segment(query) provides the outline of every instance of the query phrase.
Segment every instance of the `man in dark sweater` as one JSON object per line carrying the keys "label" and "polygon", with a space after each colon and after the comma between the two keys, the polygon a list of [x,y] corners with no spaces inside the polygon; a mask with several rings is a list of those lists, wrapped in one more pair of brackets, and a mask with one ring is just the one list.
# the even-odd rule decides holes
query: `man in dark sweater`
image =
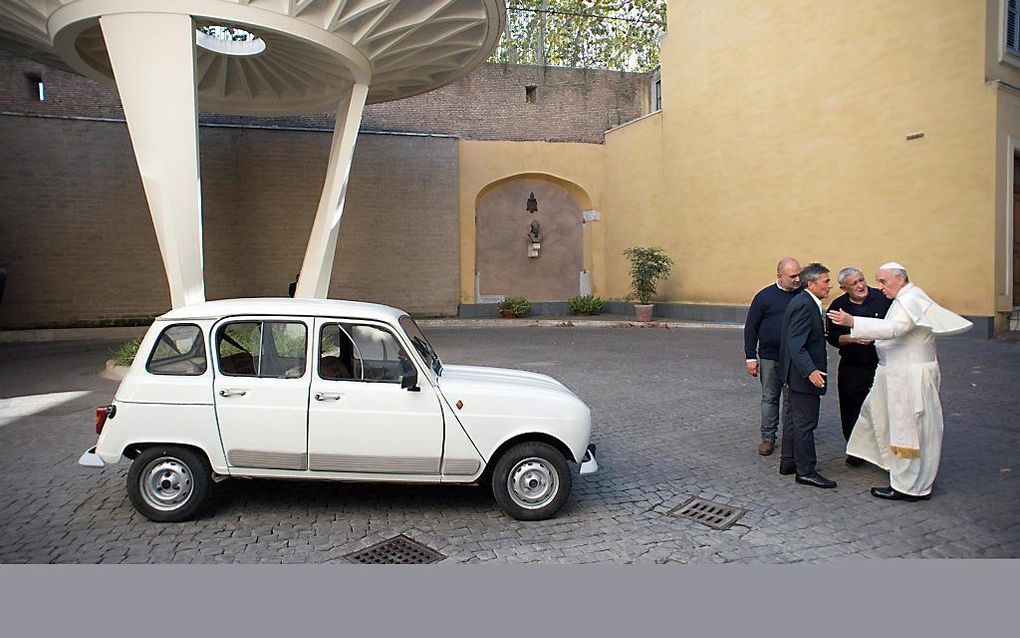
{"label": "man in dark sweater", "polygon": [[[873,341],[850,337],[850,328],[838,325],[827,319],[827,342],[839,349],[838,386],[839,405],[842,429],[848,442],[863,404],[872,386],[878,363],[878,356]],[[878,290],[867,286],[863,272],[857,267],[847,267],[840,271],[837,278],[840,287],[845,293],[830,304],[828,310],[842,310],[854,316],[884,318],[892,302]],[[856,467],[862,464],[862,460],[852,456],[846,456],[846,464]]]}
{"label": "man in dark sweater", "polygon": [[782,386],[777,367],[780,345],[780,333],[783,319],[788,303],[799,293],[801,266],[796,260],[787,256],[777,264],[777,281],[758,292],[753,299],[749,308],[744,329],[745,361],[747,374],[760,379],[762,388],[761,409],[761,442],[758,447],[759,454],[766,456],[772,454],[775,448],[780,412],[780,397]]}

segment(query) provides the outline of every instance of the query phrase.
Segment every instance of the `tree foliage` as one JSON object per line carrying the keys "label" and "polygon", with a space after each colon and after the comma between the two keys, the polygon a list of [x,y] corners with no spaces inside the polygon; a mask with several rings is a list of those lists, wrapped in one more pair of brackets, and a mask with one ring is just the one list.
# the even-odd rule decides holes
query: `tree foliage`
{"label": "tree foliage", "polygon": [[507,0],[507,29],[489,61],[494,62],[613,69],[628,71],[651,71],[659,65],[659,47],[657,39],[666,29],[666,0]]}

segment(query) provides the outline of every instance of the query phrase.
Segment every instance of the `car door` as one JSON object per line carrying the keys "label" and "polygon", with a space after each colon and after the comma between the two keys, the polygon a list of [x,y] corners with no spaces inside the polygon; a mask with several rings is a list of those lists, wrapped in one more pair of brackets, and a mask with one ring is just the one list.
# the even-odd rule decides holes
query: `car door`
{"label": "car door", "polygon": [[214,396],[220,435],[228,465],[232,467],[277,470],[307,470],[307,416],[308,394],[311,373],[307,362],[310,349],[312,321],[308,319],[289,317],[240,317],[224,319],[213,330],[213,347],[216,357]]}
{"label": "car door", "polygon": [[[426,374],[408,354],[396,330],[382,323],[337,319],[316,319],[316,345],[309,401],[309,466],[311,471],[367,474],[418,475],[439,476],[443,445],[443,417],[438,397]],[[413,369],[420,376],[416,391],[401,388],[401,379]]]}

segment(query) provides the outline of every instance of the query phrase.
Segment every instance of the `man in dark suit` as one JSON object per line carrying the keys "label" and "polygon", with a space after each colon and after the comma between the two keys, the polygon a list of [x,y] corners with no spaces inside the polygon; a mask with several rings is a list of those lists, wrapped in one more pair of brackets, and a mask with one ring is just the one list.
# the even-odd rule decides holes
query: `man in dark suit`
{"label": "man in dark suit", "polygon": [[821,488],[836,488],[836,483],[817,473],[814,434],[818,422],[820,399],[826,392],[827,358],[824,321],[821,300],[828,296],[832,286],[828,268],[818,263],[811,263],[802,270],[801,279],[806,287],[788,304],[782,324],[780,348],[780,376],[788,390],[786,418],[783,427],[780,474],[796,474],[796,482]]}

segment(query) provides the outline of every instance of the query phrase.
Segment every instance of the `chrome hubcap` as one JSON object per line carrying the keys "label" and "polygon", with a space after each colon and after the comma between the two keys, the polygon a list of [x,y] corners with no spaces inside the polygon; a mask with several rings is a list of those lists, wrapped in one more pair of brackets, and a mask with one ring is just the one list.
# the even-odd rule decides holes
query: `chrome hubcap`
{"label": "chrome hubcap", "polygon": [[536,457],[530,457],[517,463],[510,472],[507,481],[508,492],[516,505],[528,509],[535,509],[540,508],[550,503],[558,493],[559,483],[558,476],[554,467],[547,460]]}
{"label": "chrome hubcap", "polygon": [[191,472],[187,465],[175,457],[160,457],[150,462],[144,469],[139,478],[141,495],[148,505],[160,511],[171,511],[179,508],[187,502],[193,492],[193,484]]}

